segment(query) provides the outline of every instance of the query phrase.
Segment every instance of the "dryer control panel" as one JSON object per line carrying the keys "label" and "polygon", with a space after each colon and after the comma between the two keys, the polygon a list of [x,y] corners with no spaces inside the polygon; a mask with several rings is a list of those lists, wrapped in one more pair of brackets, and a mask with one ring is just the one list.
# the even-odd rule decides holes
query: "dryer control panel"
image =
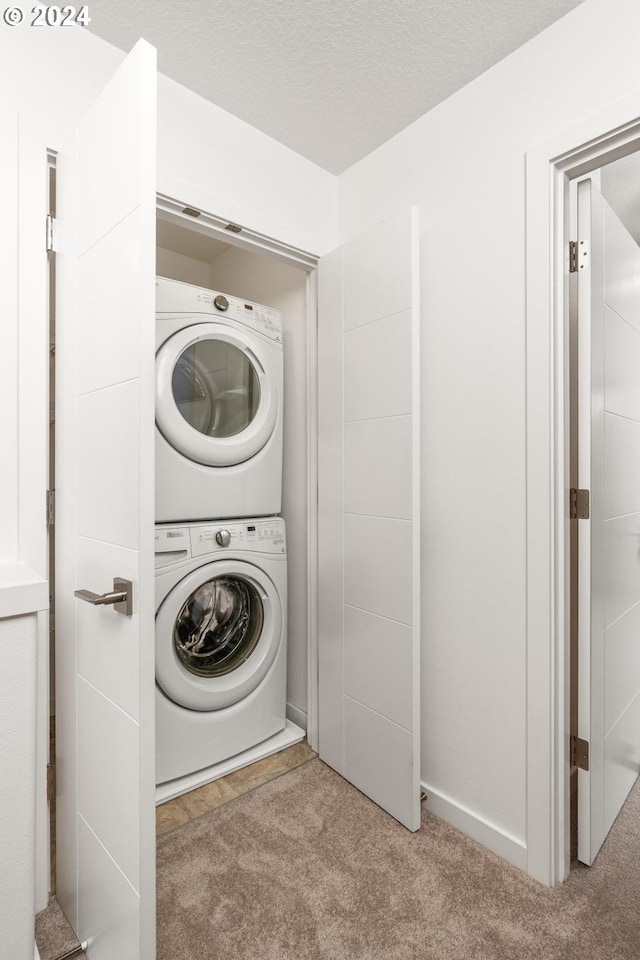
{"label": "dryer control panel", "polygon": [[180,282],[158,277],[156,281],[156,312],[160,319],[163,314],[204,314],[209,320],[219,316],[242,324],[278,343],[282,344],[282,320],[280,312],[274,308],[228,296],[217,291],[201,288]]}

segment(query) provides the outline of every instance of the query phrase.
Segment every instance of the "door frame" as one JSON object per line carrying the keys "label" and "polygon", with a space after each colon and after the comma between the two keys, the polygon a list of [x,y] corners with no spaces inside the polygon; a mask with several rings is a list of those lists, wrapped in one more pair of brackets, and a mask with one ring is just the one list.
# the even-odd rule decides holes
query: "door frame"
{"label": "door frame", "polygon": [[570,867],[569,759],[570,539],[568,512],[570,423],[569,418],[569,239],[569,182],[640,149],[640,92],[636,92],[529,149],[526,153],[526,551],[527,732],[526,737],[527,873],[549,887],[566,880]]}
{"label": "door frame", "polygon": [[156,211],[163,219],[202,234],[216,237],[229,244],[254,253],[266,254],[289,266],[296,267],[306,274],[306,340],[307,348],[306,371],[307,433],[306,457],[307,461],[307,658],[307,739],[313,750],[318,750],[319,703],[318,690],[318,471],[318,402],[317,398],[318,318],[317,268],[319,256],[253,230],[248,226],[242,226],[183,201],[158,191],[156,195]]}
{"label": "door frame", "polygon": [[[50,486],[49,459],[50,384],[49,380],[50,328],[50,278],[44,228],[48,211],[48,185],[45,174],[58,153],[70,150],[73,133],[62,125],[19,111],[17,115],[19,180],[18,204],[19,247],[17,251],[18,273],[17,371],[18,433],[17,467],[18,485],[17,537],[18,557],[45,580],[49,581],[49,530],[45,518],[45,497]],[[35,873],[35,913],[46,908],[50,892],[51,868],[50,805],[47,795],[47,767],[50,761],[50,685],[50,618],[48,609],[37,614],[37,681]]]}

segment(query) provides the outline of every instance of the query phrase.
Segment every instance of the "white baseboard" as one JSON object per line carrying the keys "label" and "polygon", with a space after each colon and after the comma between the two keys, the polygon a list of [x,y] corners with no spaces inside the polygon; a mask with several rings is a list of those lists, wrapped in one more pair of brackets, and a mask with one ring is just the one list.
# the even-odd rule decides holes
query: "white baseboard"
{"label": "white baseboard", "polygon": [[479,815],[475,813],[429,785],[422,782],[421,789],[428,795],[424,804],[426,809],[501,857],[524,871],[527,869],[527,851],[525,843]]}
{"label": "white baseboard", "polygon": [[288,702],[286,704],[286,717],[293,723],[305,731],[307,731],[307,712]]}
{"label": "white baseboard", "polygon": [[34,960],[40,960],[40,957],[38,949],[36,944],[34,942]]}

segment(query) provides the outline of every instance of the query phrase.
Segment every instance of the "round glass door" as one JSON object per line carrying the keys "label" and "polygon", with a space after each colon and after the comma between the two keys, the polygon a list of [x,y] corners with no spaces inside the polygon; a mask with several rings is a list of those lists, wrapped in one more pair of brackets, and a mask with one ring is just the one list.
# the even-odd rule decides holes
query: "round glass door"
{"label": "round glass door", "polygon": [[169,338],[159,349],[156,358],[156,423],[163,436],[182,455],[202,465],[227,466],[241,463],[256,455],[270,439],[277,422],[282,358],[271,349],[251,339],[241,331],[231,330],[220,323],[202,323],[186,327]]}
{"label": "round glass door", "polygon": [[173,641],[176,653],[183,666],[192,674],[203,677],[218,677],[235,670],[250,657],[260,638],[264,621],[264,609],[254,584],[238,576],[219,576],[211,579],[197,588],[183,605],[177,617],[173,633]]}
{"label": "round glass door", "polygon": [[245,431],[254,419],[260,403],[260,385],[255,368],[247,355],[232,344],[213,339],[205,339],[189,346],[180,356],[175,365],[172,380],[172,389],[174,400],[179,411],[188,424],[200,433],[213,438],[225,438],[235,436]]}
{"label": "round glass door", "polygon": [[240,560],[215,560],[190,572],[170,590],[156,613],[156,678],[161,691],[177,704],[189,709],[205,711],[226,708],[249,695],[267,675],[283,642],[283,610],[280,595],[272,580],[261,568]]}

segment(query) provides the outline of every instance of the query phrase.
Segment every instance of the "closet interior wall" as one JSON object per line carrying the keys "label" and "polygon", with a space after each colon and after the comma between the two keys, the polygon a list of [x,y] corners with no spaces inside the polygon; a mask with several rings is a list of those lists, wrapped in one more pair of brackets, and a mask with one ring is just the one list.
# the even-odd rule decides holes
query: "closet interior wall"
{"label": "closet interior wall", "polygon": [[284,448],[282,516],[286,522],[288,562],[288,623],[287,716],[300,727],[307,728],[307,592],[308,588],[307,531],[308,514],[307,479],[307,276],[304,270],[287,265],[266,254],[257,254],[158,219],[157,275],[208,288],[236,297],[274,307],[282,313],[283,323],[284,357],[283,444]]}

